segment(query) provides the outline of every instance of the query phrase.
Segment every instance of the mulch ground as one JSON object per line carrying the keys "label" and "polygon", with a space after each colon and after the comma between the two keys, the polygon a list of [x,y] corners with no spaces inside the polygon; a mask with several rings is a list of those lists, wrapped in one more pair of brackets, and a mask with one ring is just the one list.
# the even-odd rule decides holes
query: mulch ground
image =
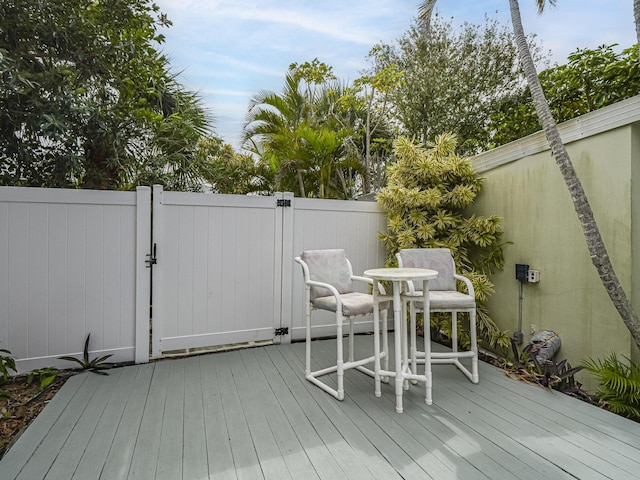
{"label": "mulch ground", "polygon": [[67,372],[61,372],[50,386],[41,392],[37,378],[29,384],[25,376],[12,377],[7,381],[0,384],[0,459],[8,448],[45,407],[63,385],[71,374]]}

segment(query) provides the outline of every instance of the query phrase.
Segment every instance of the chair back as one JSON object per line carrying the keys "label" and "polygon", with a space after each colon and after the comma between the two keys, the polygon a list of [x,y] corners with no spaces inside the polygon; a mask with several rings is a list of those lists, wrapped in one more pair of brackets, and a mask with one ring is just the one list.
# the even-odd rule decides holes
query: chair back
{"label": "chair back", "polygon": [[[300,255],[300,259],[304,262],[303,269],[306,264],[305,281],[309,280],[327,283],[336,288],[340,294],[350,293],[353,292],[352,279],[352,267],[346,256],[346,252],[342,249],[331,249],[327,250],[311,250],[303,251]],[[315,286],[311,286],[311,302],[317,298],[332,295],[331,291],[325,288]]]}
{"label": "chair back", "polygon": [[434,291],[456,291],[456,281],[454,277],[455,271],[455,264],[453,258],[449,249],[443,248],[418,248],[416,249],[402,249],[397,255],[398,261],[400,266],[410,268],[424,268],[438,271],[438,278],[429,281],[429,290]]}

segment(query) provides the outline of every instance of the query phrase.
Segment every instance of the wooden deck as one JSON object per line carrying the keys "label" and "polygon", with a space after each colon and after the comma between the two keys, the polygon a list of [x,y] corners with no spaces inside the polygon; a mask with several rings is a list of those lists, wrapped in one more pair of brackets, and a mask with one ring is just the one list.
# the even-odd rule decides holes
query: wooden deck
{"label": "wooden deck", "polygon": [[[392,385],[383,385],[383,397],[374,397],[372,379],[354,370],[346,373],[346,399],[341,403],[303,379],[304,343],[247,349],[114,369],[109,376],[82,374],[70,379],[0,462],[0,480],[145,479],[193,480],[209,479],[435,479],[637,479],[640,475],[640,425],[566,396],[508,379],[501,370],[481,363],[479,385],[473,385],[451,365],[434,366],[434,405],[424,405],[423,386],[415,385],[404,396],[404,414],[395,413]],[[316,359],[333,357],[335,340],[314,341]],[[372,337],[358,336],[359,354],[371,351]]]}

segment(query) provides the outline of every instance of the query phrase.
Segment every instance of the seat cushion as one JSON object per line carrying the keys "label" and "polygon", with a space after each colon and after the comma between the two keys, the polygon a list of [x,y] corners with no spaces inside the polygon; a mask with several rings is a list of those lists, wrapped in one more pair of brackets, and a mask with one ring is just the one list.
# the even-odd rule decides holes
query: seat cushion
{"label": "seat cushion", "polygon": [[[342,305],[342,315],[347,316],[363,315],[373,312],[373,295],[357,292],[352,292],[341,295]],[[328,296],[315,298],[312,303],[315,308],[336,312],[336,298],[332,295]],[[380,302],[380,309],[384,309],[388,308],[389,302]]]}
{"label": "seat cushion", "polygon": [[[430,309],[446,309],[450,310],[459,309],[470,309],[475,307],[475,299],[469,295],[456,291],[429,291]],[[422,309],[423,307],[423,302],[415,302],[416,307]],[[412,297],[422,297],[422,292],[420,291],[415,293]]]}

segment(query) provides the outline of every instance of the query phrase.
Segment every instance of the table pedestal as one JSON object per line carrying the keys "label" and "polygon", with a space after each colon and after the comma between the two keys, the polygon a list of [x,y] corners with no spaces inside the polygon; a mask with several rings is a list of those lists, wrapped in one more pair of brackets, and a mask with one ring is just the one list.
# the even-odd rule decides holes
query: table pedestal
{"label": "table pedestal", "polygon": [[[430,405],[432,401],[432,378],[430,356],[430,344],[425,346],[425,375],[420,375],[410,370],[407,340],[407,323],[405,317],[402,313],[403,307],[401,296],[403,283],[408,281],[423,282],[424,319],[425,328],[429,328],[429,296],[428,283],[430,279],[436,278],[438,274],[435,270],[416,268],[383,268],[364,271],[364,276],[379,281],[391,281],[393,286],[393,296],[381,295],[377,289],[373,288],[374,308],[374,351],[375,393],[377,397],[381,397],[381,376],[395,377],[396,412],[403,413],[402,397],[404,388],[408,388],[408,380],[425,382],[426,393],[425,402]],[[394,320],[395,362],[393,371],[388,369],[388,361],[385,362],[385,369],[381,369],[380,360],[382,355],[380,347],[379,304],[381,300],[388,300],[393,299]],[[414,330],[411,335],[416,335]],[[388,351],[386,355],[388,360]]]}

